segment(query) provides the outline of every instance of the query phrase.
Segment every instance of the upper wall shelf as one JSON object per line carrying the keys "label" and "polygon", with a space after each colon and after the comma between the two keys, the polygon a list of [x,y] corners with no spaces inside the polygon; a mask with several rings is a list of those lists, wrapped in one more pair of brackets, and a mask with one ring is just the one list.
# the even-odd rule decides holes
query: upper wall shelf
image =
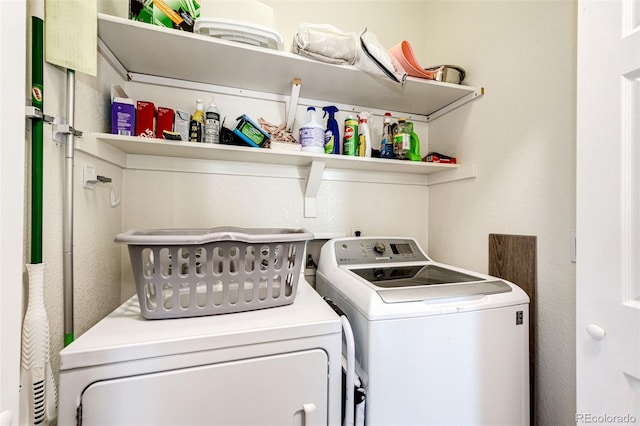
{"label": "upper wall shelf", "polygon": [[329,64],[313,60],[288,52],[281,52],[170,29],[99,13],[98,22],[98,36],[130,75],[141,74],[287,96],[291,95],[292,81],[296,78],[302,80],[300,97],[338,104],[347,104],[369,109],[384,110],[411,115],[425,116],[428,121],[482,95],[484,89],[409,77],[403,86],[382,78],[372,76],[352,66]]}

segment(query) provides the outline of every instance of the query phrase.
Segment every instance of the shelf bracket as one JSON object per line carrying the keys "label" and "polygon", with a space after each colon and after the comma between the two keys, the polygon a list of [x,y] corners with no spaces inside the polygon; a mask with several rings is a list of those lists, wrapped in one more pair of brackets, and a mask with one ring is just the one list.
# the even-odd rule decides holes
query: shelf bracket
{"label": "shelf bracket", "polygon": [[304,217],[317,217],[317,196],[325,166],[325,161],[317,160],[313,160],[310,167],[305,190],[304,201]]}
{"label": "shelf bracket", "polygon": [[301,80],[297,78],[293,80],[291,98],[290,97],[289,108],[287,113],[286,130],[291,133],[295,118],[295,114],[297,109],[299,99]]}
{"label": "shelf bracket", "polygon": [[484,96],[485,91],[483,87],[472,92],[452,103],[447,105],[440,109],[427,116],[427,123],[458,108],[465,104],[482,96]]}
{"label": "shelf bracket", "polygon": [[469,165],[463,165],[458,168],[439,172],[428,175],[428,181],[427,186],[431,186],[455,181],[470,179],[477,177],[477,166],[473,164]]}

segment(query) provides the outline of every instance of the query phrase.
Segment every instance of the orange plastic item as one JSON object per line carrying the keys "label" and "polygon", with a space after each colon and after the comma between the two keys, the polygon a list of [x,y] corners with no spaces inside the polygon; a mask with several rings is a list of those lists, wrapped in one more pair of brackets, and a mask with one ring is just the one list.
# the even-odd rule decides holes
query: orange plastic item
{"label": "orange plastic item", "polygon": [[390,49],[389,48],[389,53],[395,57],[405,70],[409,76],[434,80],[437,74],[442,69],[436,69],[427,71],[419,64],[410,43],[406,40],[404,40],[399,43]]}

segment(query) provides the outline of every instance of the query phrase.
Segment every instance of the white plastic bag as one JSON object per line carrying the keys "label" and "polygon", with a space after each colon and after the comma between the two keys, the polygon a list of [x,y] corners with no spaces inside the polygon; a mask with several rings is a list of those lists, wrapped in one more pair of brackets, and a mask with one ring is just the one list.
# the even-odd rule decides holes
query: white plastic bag
{"label": "white plastic bag", "polygon": [[358,43],[358,39],[355,33],[343,31],[329,24],[314,24],[304,23],[299,26],[297,33],[294,38],[292,50],[295,53],[321,61],[334,64],[354,64],[356,57],[356,51]]}
{"label": "white plastic bag", "polygon": [[380,43],[374,33],[371,32],[366,29],[360,34],[355,64],[354,65],[363,71],[367,72],[379,77],[385,77],[389,78],[393,81],[403,85],[407,77],[407,73],[402,66]]}

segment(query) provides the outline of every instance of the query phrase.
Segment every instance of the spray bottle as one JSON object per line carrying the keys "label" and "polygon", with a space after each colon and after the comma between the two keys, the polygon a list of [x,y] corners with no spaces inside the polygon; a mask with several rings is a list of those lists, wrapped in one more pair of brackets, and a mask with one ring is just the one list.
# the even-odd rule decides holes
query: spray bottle
{"label": "spray bottle", "polygon": [[391,113],[387,112],[384,116],[383,121],[383,126],[381,138],[380,155],[381,158],[393,158],[393,133],[391,123]]}
{"label": "spray bottle", "polygon": [[196,104],[196,110],[192,116],[190,123],[189,138],[190,142],[203,142],[204,113],[204,108],[203,103],[201,99],[197,99]]}
{"label": "spray bottle", "polygon": [[204,143],[220,143],[220,114],[212,98],[211,102],[208,106],[205,112],[204,131]]}
{"label": "spray bottle", "polygon": [[330,154],[340,154],[340,140],[338,123],[335,119],[335,113],[339,111],[338,108],[332,105],[323,107],[324,114],[323,118],[328,114],[329,116],[327,120],[325,135],[325,142],[324,147],[325,153]]}
{"label": "spray bottle", "polygon": [[358,114],[359,124],[358,129],[358,156],[363,157],[371,157],[372,146],[371,141],[371,135],[368,123],[368,121],[371,116],[370,112],[362,112]]}
{"label": "spray bottle", "polygon": [[307,107],[307,122],[300,127],[300,142],[302,151],[324,153],[325,135],[324,127],[321,123],[316,113],[315,107]]}

